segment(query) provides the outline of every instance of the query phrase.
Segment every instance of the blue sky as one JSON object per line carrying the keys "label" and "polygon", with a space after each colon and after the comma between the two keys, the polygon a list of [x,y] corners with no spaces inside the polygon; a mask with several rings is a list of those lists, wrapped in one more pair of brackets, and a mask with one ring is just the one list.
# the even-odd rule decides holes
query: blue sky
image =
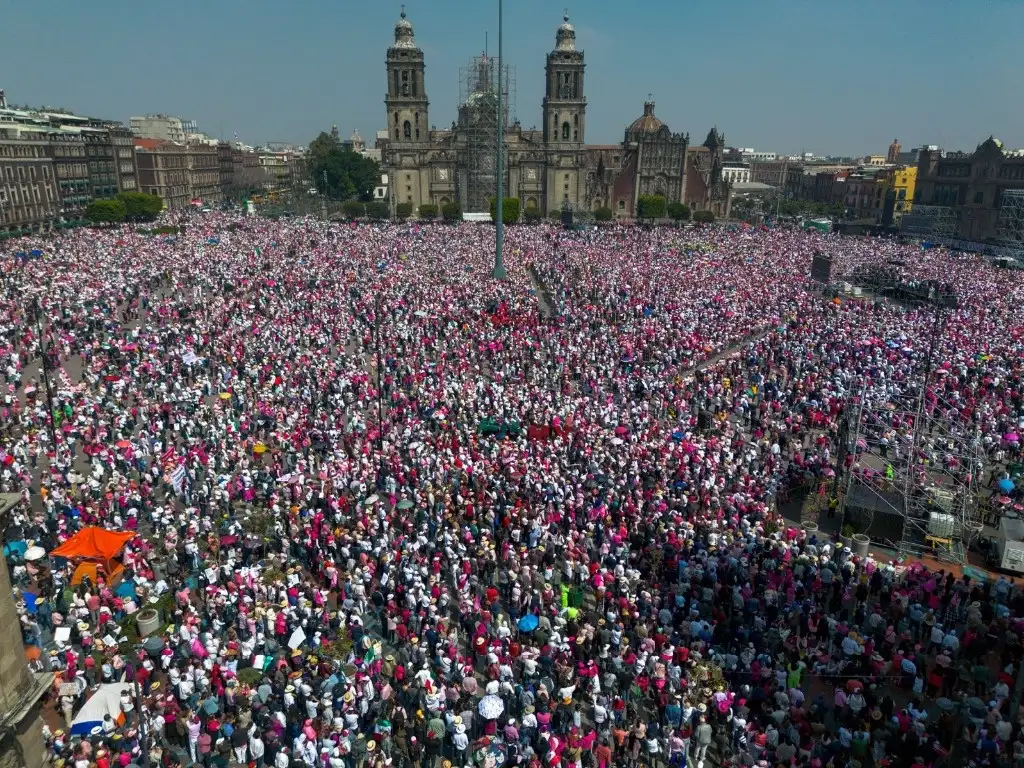
{"label": "blue sky", "polygon": [[[931,142],[950,149],[972,149],[992,132],[1010,147],[1024,147],[1024,100],[1020,77],[1024,0],[732,0],[720,3],[655,0],[633,5],[607,0],[570,3],[569,12],[587,61],[588,143],[615,143],[652,92],[661,120],[701,141],[713,124],[725,132],[727,144],[776,151],[848,154],[883,153],[894,136],[907,148]],[[335,122],[345,136],[357,128],[368,140],[383,123],[384,58],[400,3],[381,0],[180,0],[170,3],[117,0],[5,0],[0,51],[0,85],[13,103],[51,104],[124,121],[133,114],[164,112],[194,118],[207,133],[259,143],[276,140],[304,143]],[[455,118],[459,69],[483,49],[485,30],[496,52],[497,0],[407,0],[407,13],[426,56],[431,123],[443,128]],[[551,48],[566,0],[510,0],[505,3],[505,58],[516,70],[516,113],[526,128],[540,123],[544,57]]]}

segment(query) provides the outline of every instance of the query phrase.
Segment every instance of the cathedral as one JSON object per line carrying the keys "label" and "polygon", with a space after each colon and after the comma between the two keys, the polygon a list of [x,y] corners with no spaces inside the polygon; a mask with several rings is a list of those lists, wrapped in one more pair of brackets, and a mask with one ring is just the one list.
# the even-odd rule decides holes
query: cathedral
{"label": "cathedral", "polygon": [[394,30],[394,43],[387,51],[387,132],[379,132],[383,171],[388,174],[390,204],[410,203],[414,209],[429,203],[441,206],[456,200],[466,212],[486,212],[496,189],[495,141],[491,138],[501,118],[504,130],[504,196],[520,198],[523,209],[535,209],[545,213],[570,208],[581,214],[608,206],[617,218],[634,218],[639,196],[660,193],[670,202],[684,202],[694,210],[710,210],[718,217],[728,216],[730,190],[721,173],[724,137],[714,128],[703,145],[691,146],[688,135],[674,133],[654,115],[654,101],[648,98],[642,115],[630,124],[620,145],[586,145],[586,106],[583,51],[576,48],[576,33],[567,14],[557,30],[554,50],[547,54],[545,95],[542,101],[543,129],[525,131],[517,120],[510,123],[507,110],[499,119],[496,94],[502,80],[495,61],[485,55],[474,60],[473,71],[477,84],[459,107],[458,118],[448,130],[431,127],[425,79],[425,61],[404,8]]}

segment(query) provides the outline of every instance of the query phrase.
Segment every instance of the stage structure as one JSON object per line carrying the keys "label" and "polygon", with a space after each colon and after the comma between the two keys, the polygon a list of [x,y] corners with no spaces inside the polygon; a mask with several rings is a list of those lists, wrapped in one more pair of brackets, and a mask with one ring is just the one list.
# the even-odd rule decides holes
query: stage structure
{"label": "stage structure", "polygon": [[[514,114],[514,69],[507,65],[499,68],[497,59],[484,53],[472,59],[469,65],[460,69],[458,129],[467,138],[465,167],[458,172],[459,199],[464,200],[465,212],[489,212],[490,200],[497,192],[498,109],[498,96],[500,92],[503,106],[502,115],[504,134],[508,133],[510,115]],[[502,164],[507,174],[507,148],[502,148],[506,161]]]}
{"label": "stage structure", "polygon": [[845,474],[845,492],[842,504],[842,521],[879,544],[909,555],[929,554],[948,562],[965,564],[968,543],[981,531],[976,506],[979,476],[983,467],[981,440],[977,427],[962,415],[956,404],[945,401],[936,391],[935,385],[944,372],[932,368],[935,343],[945,329],[946,310],[942,304],[934,305],[935,320],[923,377],[916,385],[894,394],[889,381],[866,379],[848,409],[850,421],[849,451],[854,455],[853,465]]}
{"label": "stage structure", "polygon": [[1004,247],[1015,249],[1024,249],[1024,189],[1007,189],[1002,191],[996,239]]}
{"label": "stage structure", "polygon": [[908,236],[925,238],[956,237],[959,229],[957,214],[955,208],[948,206],[914,204],[913,208],[901,218],[900,233]]}

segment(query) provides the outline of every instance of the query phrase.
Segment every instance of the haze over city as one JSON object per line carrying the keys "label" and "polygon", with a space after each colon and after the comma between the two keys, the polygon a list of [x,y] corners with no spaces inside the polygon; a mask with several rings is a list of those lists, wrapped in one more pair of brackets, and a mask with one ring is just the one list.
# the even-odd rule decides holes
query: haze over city
{"label": "haze over city", "polygon": [[[610,0],[590,0],[567,8],[587,61],[588,141],[615,143],[651,93],[661,118],[674,130],[701,133],[716,124],[730,143],[782,152],[855,155],[881,151],[897,135],[905,147],[928,144],[969,151],[991,133],[1010,147],[1024,146],[1024,103],[1014,98],[1018,33],[1024,26],[1024,3],[901,0],[900,2],[818,3],[799,1],[682,4],[658,0],[627,11]],[[158,112],[188,116],[214,137],[304,144],[333,123],[369,138],[384,124],[384,57],[401,7],[397,2],[329,3],[310,0],[284,5],[264,0],[210,3],[186,0],[165,6],[109,0],[100,14],[94,5],[57,0],[44,4],[14,4],[5,9],[5,27],[19,32],[0,47],[0,83],[13,103],[45,104],[124,121],[129,115]],[[410,0],[406,10],[426,59],[426,89],[431,101],[431,121],[441,128],[456,118],[459,68],[484,49],[486,33],[496,54],[496,4],[446,0]],[[524,0],[505,8],[505,60],[516,69],[514,113],[526,128],[540,123],[544,60],[564,11],[562,3]]]}

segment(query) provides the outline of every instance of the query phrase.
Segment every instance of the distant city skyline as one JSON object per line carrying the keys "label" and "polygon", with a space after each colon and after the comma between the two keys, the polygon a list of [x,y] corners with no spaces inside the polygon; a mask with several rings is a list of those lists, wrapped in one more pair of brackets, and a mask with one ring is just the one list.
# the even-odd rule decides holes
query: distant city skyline
{"label": "distant city skyline", "polygon": [[[1017,30],[1024,28],[1024,3],[996,0],[981,4],[955,0],[939,5],[919,0],[825,5],[798,0],[767,4],[747,0],[688,6],[656,0],[629,14],[610,0],[589,0],[568,9],[587,59],[588,143],[615,144],[652,93],[658,115],[672,130],[702,137],[713,124],[724,133],[727,144],[790,155],[883,155],[895,136],[906,150],[928,144],[969,152],[993,133],[1009,148],[1024,148],[1024,103],[1015,98]],[[189,0],[158,6],[107,0],[102,9],[65,0],[48,0],[43,4],[16,4],[4,10],[8,28],[17,31],[0,49],[0,84],[11,103],[56,106],[127,123],[129,116],[160,112],[194,120],[210,136],[259,144],[277,141],[304,145],[336,123],[343,138],[357,130],[371,146],[377,130],[384,127],[385,55],[401,3],[379,2],[348,7],[311,0],[285,7],[267,0],[228,0],[215,4]],[[484,49],[486,34],[496,54],[496,3],[409,0],[406,10],[426,59],[426,84],[432,123],[443,128],[456,118],[459,68]],[[516,69],[515,115],[526,129],[540,123],[544,62],[563,12],[563,3],[523,0],[505,10],[505,61]]]}

